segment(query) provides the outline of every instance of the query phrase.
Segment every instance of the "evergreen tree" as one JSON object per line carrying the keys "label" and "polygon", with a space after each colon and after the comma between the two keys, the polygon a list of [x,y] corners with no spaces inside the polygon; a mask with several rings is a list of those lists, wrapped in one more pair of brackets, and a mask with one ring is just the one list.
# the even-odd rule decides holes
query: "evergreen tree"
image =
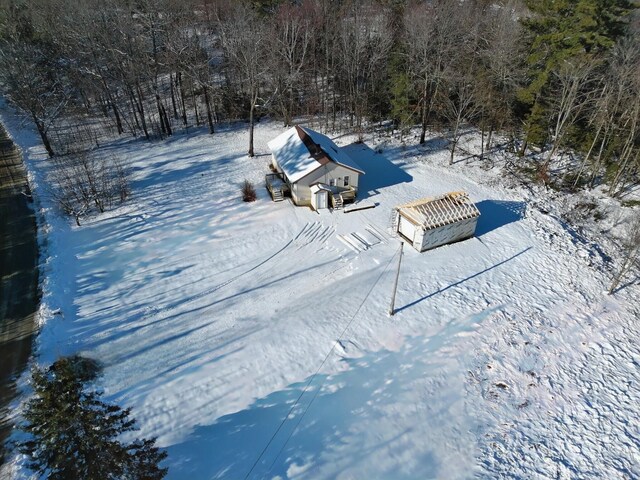
{"label": "evergreen tree", "polygon": [[528,60],[531,81],[521,94],[522,99],[531,103],[547,84],[549,80],[550,73],[566,60],[578,56],[594,56],[607,51],[624,35],[629,15],[635,7],[628,0],[527,0],[527,4],[533,15],[522,22],[531,34],[530,54]]}
{"label": "evergreen tree", "polygon": [[629,0],[527,0],[526,4],[533,14],[522,21],[529,33],[530,39],[529,55],[527,60],[529,82],[519,93],[517,98],[527,107],[527,140],[533,143],[543,144],[548,140],[548,131],[546,126],[550,118],[545,106],[549,104],[548,96],[552,95],[554,77],[553,73],[561,69],[564,63],[570,60],[588,63],[607,51],[624,35],[629,17],[635,6]]}
{"label": "evergreen tree", "polygon": [[125,444],[117,439],[121,434],[135,430],[135,420],[129,418],[130,410],[101,402],[100,394],[84,389],[84,383],[95,376],[95,368],[86,369],[87,361],[78,357],[58,359],[48,370],[34,368],[32,376],[35,395],[26,405],[22,430],[29,434],[29,438],[19,444],[19,451],[30,458],[29,467],[53,480],[111,479],[152,480],[164,478],[167,468],[159,468],[158,463],[168,455],[154,446],[155,439],[144,439]]}

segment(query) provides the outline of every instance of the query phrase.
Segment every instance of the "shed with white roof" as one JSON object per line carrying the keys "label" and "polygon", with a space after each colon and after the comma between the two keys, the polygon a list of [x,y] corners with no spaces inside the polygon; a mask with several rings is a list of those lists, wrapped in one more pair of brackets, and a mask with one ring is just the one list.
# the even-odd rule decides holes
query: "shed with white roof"
{"label": "shed with white roof", "polygon": [[480,213],[476,206],[470,201],[467,192],[451,192],[435,198],[426,198],[395,207],[393,211],[393,220],[394,230],[417,250],[421,252],[446,244],[472,237],[475,233],[476,226]]}
{"label": "shed with white roof", "polygon": [[276,176],[284,182],[285,188],[273,187],[278,183],[273,174],[267,175],[267,187],[275,200],[281,199],[283,194],[290,194],[295,205],[308,205],[316,209],[332,207],[341,208],[345,202],[352,201],[356,198],[360,174],[364,173],[354,160],[326,136],[305,127],[295,126],[267,143],[272,153],[272,166]]}

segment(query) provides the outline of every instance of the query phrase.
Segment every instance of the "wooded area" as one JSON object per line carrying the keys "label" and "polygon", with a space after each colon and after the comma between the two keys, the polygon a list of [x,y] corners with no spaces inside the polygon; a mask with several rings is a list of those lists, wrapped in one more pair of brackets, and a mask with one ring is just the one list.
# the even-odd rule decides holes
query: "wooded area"
{"label": "wooded area", "polygon": [[[606,181],[611,195],[620,195],[637,183],[640,164],[640,52],[636,6],[628,0],[493,0],[260,0],[0,0],[0,75],[5,95],[31,117],[49,154],[66,153],[71,143],[97,143],[106,125],[109,136],[130,135],[148,139],[169,137],[176,130],[205,124],[213,135],[219,122],[241,120],[249,123],[249,156],[253,156],[253,125],[263,116],[281,119],[286,126],[303,115],[320,119],[325,130],[363,132],[383,123],[403,132],[418,126],[422,144],[429,129],[439,130],[448,138],[452,161],[463,129],[471,126],[483,132],[483,154],[492,147],[496,131],[508,137],[512,148],[524,156],[534,147],[547,152],[533,175],[547,183],[553,155],[567,151],[572,161],[562,176],[562,187],[592,187]],[[64,117],[94,118],[100,115],[105,120],[97,125],[89,121],[72,130],[56,128]]]}

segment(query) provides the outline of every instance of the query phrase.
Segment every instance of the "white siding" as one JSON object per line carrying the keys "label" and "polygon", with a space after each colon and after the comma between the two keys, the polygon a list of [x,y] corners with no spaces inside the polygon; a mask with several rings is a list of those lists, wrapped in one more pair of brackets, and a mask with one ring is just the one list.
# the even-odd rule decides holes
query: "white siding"
{"label": "white siding", "polygon": [[324,166],[300,180],[298,183],[307,185],[308,186],[312,184],[320,182],[321,183],[329,184],[331,179],[336,179],[336,186],[343,187],[344,185],[343,181],[345,176],[349,177],[350,186],[356,189],[358,188],[359,173],[336,164],[331,163]]}
{"label": "white siding", "polygon": [[337,186],[343,187],[343,182],[344,176],[349,176],[349,185],[356,189],[358,186],[359,174],[354,171],[333,163],[330,163],[323,166],[312,173],[301,179],[293,185],[292,192],[292,199],[296,205],[311,205],[311,196],[310,185],[317,183],[323,183],[329,185],[331,179],[335,179]]}
{"label": "white siding", "polygon": [[304,185],[299,182],[293,183],[292,194],[292,198],[295,204],[302,206],[307,205],[311,205],[311,193],[309,185]]}
{"label": "white siding", "polygon": [[412,242],[414,241],[415,233],[417,227],[402,215],[400,215],[399,218],[398,231],[408,239]]}
{"label": "white siding", "polygon": [[315,195],[312,191],[312,196],[311,203],[312,207],[316,210],[328,208],[328,192],[324,190],[320,190],[315,193]]}
{"label": "white siding", "polygon": [[462,240],[473,236],[475,232],[477,221],[477,217],[446,225],[438,228],[425,231],[420,242],[414,242],[414,247],[421,252],[430,249],[446,244]]}

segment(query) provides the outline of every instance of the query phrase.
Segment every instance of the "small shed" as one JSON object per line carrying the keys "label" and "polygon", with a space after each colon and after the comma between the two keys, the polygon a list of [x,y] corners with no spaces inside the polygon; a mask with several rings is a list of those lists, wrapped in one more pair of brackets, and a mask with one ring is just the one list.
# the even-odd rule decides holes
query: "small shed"
{"label": "small shed", "polygon": [[311,205],[314,210],[325,209],[329,208],[329,196],[332,193],[330,187],[322,183],[318,183],[310,186],[311,196]]}
{"label": "small shed", "polygon": [[426,198],[395,207],[393,213],[393,228],[418,251],[422,252],[439,246],[468,238],[474,235],[480,213],[476,206],[470,202],[467,192],[451,192],[435,198]]}

